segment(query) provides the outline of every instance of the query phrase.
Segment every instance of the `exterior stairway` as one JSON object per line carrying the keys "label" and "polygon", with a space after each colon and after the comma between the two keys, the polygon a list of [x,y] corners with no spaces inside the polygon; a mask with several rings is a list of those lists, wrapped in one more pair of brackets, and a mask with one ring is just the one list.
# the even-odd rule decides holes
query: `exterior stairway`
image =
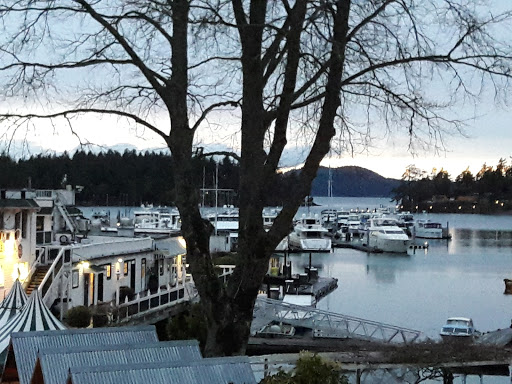
{"label": "exterior stairway", "polygon": [[32,276],[32,277],[29,284],[26,288],[25,290],[28,296],[32,293],[34,289],[37,289],[44,278],[50,267],[51,266],[41,266],[36,269],[36,270]]}

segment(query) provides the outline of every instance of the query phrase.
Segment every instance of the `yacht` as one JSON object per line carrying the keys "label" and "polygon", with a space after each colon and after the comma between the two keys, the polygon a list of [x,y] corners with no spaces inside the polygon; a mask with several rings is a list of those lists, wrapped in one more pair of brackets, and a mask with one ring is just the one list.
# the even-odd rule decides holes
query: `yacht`
{"label": "yacht", "polygon": [[352,234],[353,235],[358,236],[361,223],[361,221],[359,217],[359,214],[355,213],[350,213],[347,219],[347,222],[348,232]]}
{"label": "yacht", "polygon": [[408,212],[402,212],[397,214],[398,226],[410,231],[412,226],[414,225],[414,217],[412,213]]}
{"label": "yacht", "polygon": [[152,230],[174,231],[178,232],[181,228],[181,224],[179,212],[176,208],[161,207],[157,208],[147,208],[143,207],[142,209],[134,211],[133,216],[133,221],[136,232],[144,232],[142,231],[155,232],[150,230]]}
{"label": "yacht", "polygon": [[443,239],[443,228],[441,224],[437,222],[433,222],[429,220],[416,220],[413,225],[411,229],[413,236],[418,238],[435,239]]}
{"label": "yacht", "polygon": [[348,231],[348,218],[350,214],[350,212],[348,211],[340,210],[338,211],[337,212],[337,218],[338,230],[342,233],[347,233]]}
{"label": "yacht", "polygon": [[331,237],[328,236],[328,229],[322,226],[320,220],[317,216],[313,217],[304,215],[295,225],[293,230],[288,237],[288,245],[291,250],[304,251],[330,252],[332,247],[332,242]]}
{"label": "yacht", "polygon": [[363,241],[365,241],[367,246],[375,248],[385,252],[402,253],[406,253],[409,247],[411,241],[405,231],[397,225],[396,219],[384,216],[380,217],[371,218],[369,222],[368,231]]}
{"label": "yacht", "polygon": [[265,229],[266,230],[270,229],[272,226],[275,220],[282,209],[282,207],[267,207],[263,209],[262,213],[263,225]]}

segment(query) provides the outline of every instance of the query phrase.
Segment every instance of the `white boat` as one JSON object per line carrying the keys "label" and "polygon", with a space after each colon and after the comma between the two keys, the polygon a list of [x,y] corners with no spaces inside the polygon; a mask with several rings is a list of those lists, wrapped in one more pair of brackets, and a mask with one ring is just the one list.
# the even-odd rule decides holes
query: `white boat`
{"label": "white boat", "polygon": [[256,332],[256,337],[267,337],[271,338],[278,337],[276,338],[289,337],[294,337],[296,329],[292,325],[280,322],[276,322],[274,321],[264,326]]}
{"label": "white boat", "polygon": [[337,218],[338,230],[342,233],[346,233],[348,230],[348,220],[350,213],[349,211],[348,211],[341,210],[337,211]]}
{"label": "white boat", "polygon": [[461,317],[449,317],[439,333],[443,340],[450,341],[472,341],[475,337],[480,335],[480,332],[476,331],[474,327],[473,321],[471,318]]}
{"label": "white boat", "polygon": [[321,222],[325,227],[334,226],[337,224],[337,211],[334,209],[325,209],[321,211]]}
{"label": "white boat", "polygon": [[[144,208],[133,212],[133,221],[136,232],[142,232],[145,230],[163,230],[164,232],[181,231],[181,224],[179,212],[176,208],[160,207],[158,208],[149,208],[151,209]],[[157,231],[148,231],[152,233]]]}
{"label": "white boat", "polygon": [[366,245],[380,250],[384,252],[402,253],[406,253],[411,242],[408,236],[402,228],[398,227],[396,219],[384,216],[380,217],[371,218],[369,222],[368,231],[363,241],[366,241]]}
{"label": "white boat", "polygon": [[288,237],[288,244],[291,250],[304,251],[330,252],[332,247],[332,243],[331,239],[328,235],[328,230],[320,224],[320,219],[316,216],[313,217],[304,215],[295,225],[293,230]]}
{"label": "white boat", "polygon": [[91,214],[90,222],[91,226],[95,227],[108,226],[110,225],[110,213],[104,210],[100,210],[102,211],[94,211],[92,215]]}
{"label": "white boat", "polygon": [[420,220],[422,219],[414,221],[413,227],[412,225],[411,231],[414,237],[420,238],[433,239],[443,239],[443,228],[441,224],[437,222],[433,222],[429,220]]}
{"label": "white boat", "polygon": [[347,222],[348,232],[354,235],[359,235],[359,230],[361,223],[361,221],[358,213],[351,213],[350,214],[347,219]]}
{"label": "white boat", "polygon": [[414,215],[409,212],[401,212],[397,214],[398,227],[399,226],[406,229],[406,230],[410,230],[411,228],[414,224]]}
{"label": "white boat", "polygon": [[262,213],[263,225],[265,229],[266,230],[270,229],[273,225],[274,221],[282,209],[282,207],[267,207],[263,209]]}

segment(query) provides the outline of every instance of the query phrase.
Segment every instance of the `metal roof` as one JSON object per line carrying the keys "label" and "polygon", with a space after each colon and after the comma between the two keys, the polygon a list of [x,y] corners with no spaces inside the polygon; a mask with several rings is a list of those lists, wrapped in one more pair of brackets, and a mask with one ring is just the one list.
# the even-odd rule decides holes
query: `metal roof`
{"label": "metal roof", "polygon": [[198,340],[181,340],[175,341],[148,343],[135,343],[106,346],[87,346],[43,349],[38,352],[38,360],[34,374],[38,377],[43,377],[45,384],[53,383],[57,384],[66,383],[70,367],[78,367],[82,368],[125,364],[182,361],[189,361],[202,359]]}
{"label": "metal roof", "polygon": [[74,367],[70,368],[68,383],[75,384],[97,383],[108,384],[137,384],[141,383],[152,384],[186,383],[203,384],[256,384],[256,380],[247,356],[236,357],[211,358],[193,361],[168,362],[122,365],[103,366],[86,368],[82,367]]}
{"label": "metal roof", "polygon": [[138,344],[157,342],[158,338],[155,326],[128,326],[124,327],[103,328],[83,329],[70,329],[55,331],[25,332],[16,332],[11,334],[11,347],[8,351],[7,361],[9,358],[9,354],[13,354],[16,362],[20,384],[26,384],[30,383],[31,378],[37,358],[37,351],[52,347],[65,348],[75,346],[106,345],[131,343]]}
{"label": "metal roof", "polygon": [[16,315],[21,312],[22,307],[26,304],[28,298],[21,284],[18,279],[16,279],[8,294],[0,304],[0,329],[10,320]]}
{"label": "metal roof", "polygon": [[0,208],[16,208],[33,209],[37,210],[40,208],[38,204],[32,199],[12,199],[8,198],[10,199],[0,199]]}

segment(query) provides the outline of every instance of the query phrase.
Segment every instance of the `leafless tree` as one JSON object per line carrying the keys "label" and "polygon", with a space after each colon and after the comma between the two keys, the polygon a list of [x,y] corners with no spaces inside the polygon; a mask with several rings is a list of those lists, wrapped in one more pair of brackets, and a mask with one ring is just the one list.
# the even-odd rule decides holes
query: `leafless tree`
{"label": "leafless tree", "polygon": [[[320,163],[338,137],[343,149],[351,151],[359,144],[371,147],[371,134],[381,128],[408,138],[410,152],[424,145],[443,150],[445,134],[461,131],[461,119],[449,111],[457,100],[474,100],[489,90],[502,97],[510,79],[511,49],[509,42],[510,10],[492,8],[496,2],[468,0],[274,0],[1,0],[0,5],[1,37],[2,135],[7,143],[18,133],[47,119],[59,130],[59,121],[64,121],[72,131],[79,117],[96,114],[117,116],[161,137],[172,153],[176,171],[177,205],[181,214],[183,235],[187,243],[187,259],[208,320],[207,355],[224,355],[245,353],[255,300],[274,248],[287,233],[300,203],[308,193]],[[212,112],[226,119],[219,111],[228,109],[238,118],[240,181],[239,264],[225,286],[216,277],[209,253],[209,228],[200,216],[198,187],[189,180],[197,132],[211,121]],[[286,188],[291,192],[272,228],[266,233],[261,218],[265,195],[278,170],[284,150],[298,133],[309,150],[299,178]]]}

